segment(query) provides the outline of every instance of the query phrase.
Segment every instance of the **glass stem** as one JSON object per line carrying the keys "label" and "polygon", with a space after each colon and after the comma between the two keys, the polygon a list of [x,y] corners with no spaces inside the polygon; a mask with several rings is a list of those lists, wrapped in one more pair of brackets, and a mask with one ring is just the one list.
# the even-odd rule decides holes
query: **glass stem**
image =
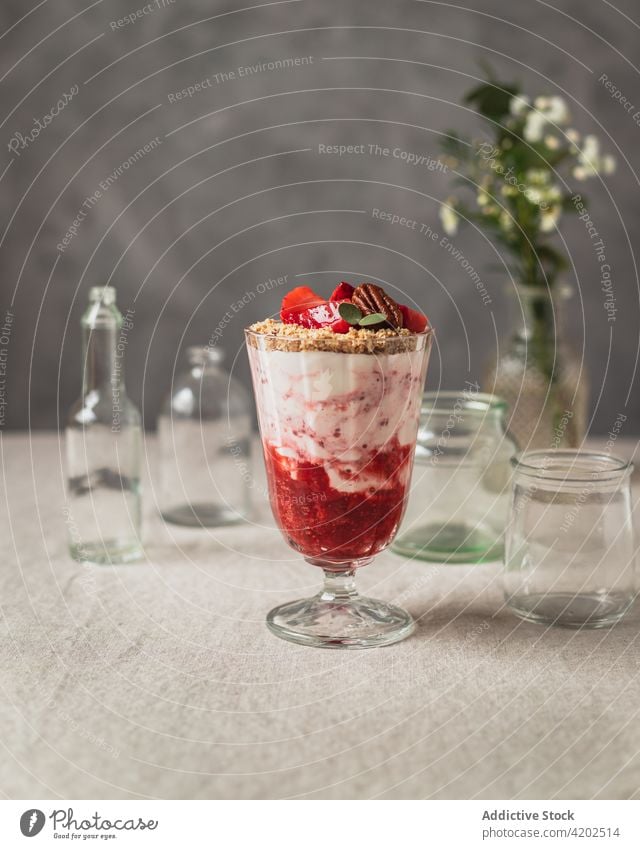
{"label": "glass stem", "polygon": [[343,571],[334,571],[324,570],[324,586],[321,595],[321,600],[329,602],[345,603],[355,598],[358,594],[355,583],[355,569],[347,569]]}

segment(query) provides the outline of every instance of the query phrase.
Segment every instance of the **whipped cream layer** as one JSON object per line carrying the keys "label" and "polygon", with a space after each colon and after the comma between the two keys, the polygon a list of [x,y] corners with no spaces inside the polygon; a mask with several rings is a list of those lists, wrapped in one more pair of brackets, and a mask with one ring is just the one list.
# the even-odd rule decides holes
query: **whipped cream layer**
{"label": "whipped cream layer", "polygon": [[296,475],[296,468],[307,463],[323,465],[334,489],[345,492],[357,492],[385,486],[371,468],[372,457],[381,450],[392,450],[394,445],[412,445],[415,441],[424,377],[424,354],[420,351],[380,354],[341,353],[324,351],[259,350],[249,346],[262,437],[284,461],[291,459],[291,474]]}

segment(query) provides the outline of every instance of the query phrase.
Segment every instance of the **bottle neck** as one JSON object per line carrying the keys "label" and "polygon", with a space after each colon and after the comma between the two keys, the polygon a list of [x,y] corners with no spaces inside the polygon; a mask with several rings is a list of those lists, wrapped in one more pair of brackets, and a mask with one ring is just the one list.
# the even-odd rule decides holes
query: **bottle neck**
{"label": "bottle neck", "polygon": [[555,381],[558,371],[558,350],[565,345],[562,327],[562,314],[564,303],[571,295],[571,289],[566,286],[556,286],[552,294],[547,288],[520,286],[510,290],[515,300],[516,329],[511,338],[511,351],[521,357],[526,357],[527,362],[543,373],[549,381]]}
{"label": "bottle neck", "polygon": [[124,360],[118,349],[118,340],[122,322],[121,316],[115,307],[109,308],[99,307],[88,312],[83,319],[83,395],[97,391],[103,394],[123,393],[124,389]]}
{"label": "bottle neck", "polygon": [[517,322],[516,337],[525,342],[543,344],[547,345],[560,337],[561,333],[563,306],[564,302],[569,296],[569,292],[565,287],[553,294],[546,289],[519,287],[513,294],[515,301],[515,312],[517,316]]}
{"label": "bottle neck", "polygon": [[219,366],[223,361],[224,357],[224,353],[221,349],[208,346],[192,346],[187,349],[187,356],[191,373],[195,377],[200,378],[205,371],[212,372],[217,372]]}

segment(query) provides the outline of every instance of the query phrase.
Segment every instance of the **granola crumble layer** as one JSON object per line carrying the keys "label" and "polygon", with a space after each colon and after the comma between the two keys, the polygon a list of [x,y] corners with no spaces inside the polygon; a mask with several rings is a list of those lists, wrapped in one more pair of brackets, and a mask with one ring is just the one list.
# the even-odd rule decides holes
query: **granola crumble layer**
{"label": "granola crumble layer", "polygon": [[[416,349],[417,334],[407,329],[394,330],[390,329],[381,329],[375,330],[353,327],[346,333],[335,333],[329,328],[306,328],[298,325],[288,324],[272,319],[268,319],[251,325],[248,330],[266,337],[265,349],[295,352],[304,351],[325,351],[343,353],[387,354],[408,352]],[[249,335],[249,343],[257,347],[255,340]]]}

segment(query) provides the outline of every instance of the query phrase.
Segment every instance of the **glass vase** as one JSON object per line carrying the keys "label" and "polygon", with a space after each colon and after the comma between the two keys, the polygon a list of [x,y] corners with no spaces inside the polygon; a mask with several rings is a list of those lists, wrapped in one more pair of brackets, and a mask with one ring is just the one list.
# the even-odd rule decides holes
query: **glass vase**
{"label": "glass vase", "polygon": [[508,407],[508,427],[522,450],[569,448],[579,447],[585,437],[587,421],[588,381],[584,362],[566,341],[563,332],[563,309],[573,292],[565,285],[551,292],[547,289],[520,285],[510,290],[518,316],[517,325],[504,347],[486,370],[482,388],[506,400]]}
{"label": "glass vase", "polygon": [[506,404],[496,396],[480,393],[476,384],[468,384],[467,388],[460,391],[428,392],[424,394],[409,504],[403,526],[391,549],[404,556],[429,561],[453,563],[475,563],[498,559],[502,556],[504,533],[508,513],[512,460],[518,448],[506,429],[505,420]]}
{"label": "glass vase", "polygon": [[219,347],[195,346],[187,349],[188,367],[177,376],[165,401],[158,423],[158,435],[160,446],[160,465],[159,508],[164,520],[174,524],[192,527],[210,527],[234,524],[245,520],[250,514],[251,452],[252,418],[249,397],[245,389],[221,367],[225,354]]}

